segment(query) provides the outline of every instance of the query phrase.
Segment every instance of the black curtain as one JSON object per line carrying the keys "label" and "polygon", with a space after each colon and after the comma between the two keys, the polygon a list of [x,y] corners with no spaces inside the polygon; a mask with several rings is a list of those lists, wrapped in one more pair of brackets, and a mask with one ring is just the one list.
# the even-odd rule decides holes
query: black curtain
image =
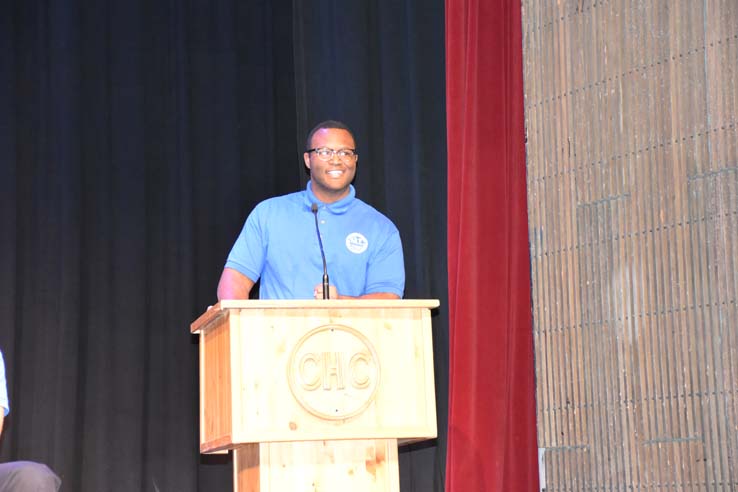
{"label": "black curtain", "polygon": [[439,439],[401,450],[402,490],[443,490],[447,386],[445,121],[443,1],[367,2],[310,1],[48,1],[12,1],[0,17],[0,345],[6,360],[11,407],[0,444],[0,461],[30,459],[47,463],[63,477],[62,491],[152,491],[171,492],[231,490],[231,465],[228,458],[198,455],[197,340],[188,333],[189,323],[215,300],[215,288],[227,253],[251,208],[262,199],[302,188],[306,180],[301,158],[306,130],[323,118],[342,119],[355,129],[360,156],[356,194],[390,216],[401,230],[405,251],[408,298],[441,298],[442,306],[434,318]]}

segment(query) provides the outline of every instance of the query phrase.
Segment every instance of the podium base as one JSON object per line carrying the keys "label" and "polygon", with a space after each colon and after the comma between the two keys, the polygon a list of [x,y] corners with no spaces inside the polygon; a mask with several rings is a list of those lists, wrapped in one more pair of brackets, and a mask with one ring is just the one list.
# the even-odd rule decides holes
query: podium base
{"label": "podium base", "polygon": [[234,476],[234,492],[282,492],[286,491],[301,492],[399,492],[398,448],[396,439],[373,439],[369,440],[349,440],[257,443],[244,445],[233,450]]}

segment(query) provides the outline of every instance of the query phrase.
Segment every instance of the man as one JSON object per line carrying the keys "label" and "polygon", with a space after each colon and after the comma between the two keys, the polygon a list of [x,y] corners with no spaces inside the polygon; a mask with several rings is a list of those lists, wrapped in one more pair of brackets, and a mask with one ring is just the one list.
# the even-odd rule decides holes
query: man
{"label": "man", "polygon": [[[62,481],[45,465],[27,461],[18,461],[16,462],[0,463],[0,491],[5,492],[57,492]],[[4,360],[0,350],[0,409],[0,435],[2,431],[4,417],[9,413],[9,406],[6,382]]]}
{"label": "man", "polygon": [[341,122],[330,120],[316,125],[308,135],[303,159],[311,177],[305,190],[266,200],[257,205],[249,216],[229,255],[218,286],[218,299],[247,299],[255,282],[260,279],[260,299],[323,299],[323,265],[315,221],[318,220],[330,283],[330,299],[364,298],[385,299],[400,299],[404,289],[404,261],[399,232],[391,221],[372,207],[355,197],[355,190],[351,183],[355,176],[358,159],[354,137],[349,128]]}

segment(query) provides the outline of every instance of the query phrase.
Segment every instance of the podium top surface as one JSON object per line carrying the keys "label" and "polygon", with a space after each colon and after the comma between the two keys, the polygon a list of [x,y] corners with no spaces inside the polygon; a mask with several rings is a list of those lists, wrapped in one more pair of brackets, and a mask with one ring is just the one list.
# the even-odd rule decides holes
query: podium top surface
{"label": "podium top surface", "polygon": [[395,300],[377,299],[353,299],[317,300],[310,299],[306,300],[224,300],[214,305],[196,319],[191,325],[191,332],[196,333],[202,327],[225,312],[232,309],[338,309],[363,309],[426,308],[430,309],[438,307],[440,303],[438,299],[399,299]]}

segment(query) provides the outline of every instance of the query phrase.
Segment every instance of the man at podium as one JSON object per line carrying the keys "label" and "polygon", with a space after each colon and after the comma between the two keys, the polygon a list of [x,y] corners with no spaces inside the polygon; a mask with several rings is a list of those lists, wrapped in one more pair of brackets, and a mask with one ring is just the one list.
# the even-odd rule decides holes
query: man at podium
{"label": "man at podium", "polygon": [[[353,132],[340,121],[328,120],[318,124],[308,133],[303,160],[311,178],[305,190],[265,200],[257,205],[249,215],[227,259],[217,290],[218,299],[247,299],[256,281],[260,280],[259,295],[261,299],[341,299],[354,298],[399,299],[403,296],[405,278],[402,246],[398,230],[388,218],[356,197],[353,185],[358,159]],[[327,287],[328,296],[323,295]]]}

